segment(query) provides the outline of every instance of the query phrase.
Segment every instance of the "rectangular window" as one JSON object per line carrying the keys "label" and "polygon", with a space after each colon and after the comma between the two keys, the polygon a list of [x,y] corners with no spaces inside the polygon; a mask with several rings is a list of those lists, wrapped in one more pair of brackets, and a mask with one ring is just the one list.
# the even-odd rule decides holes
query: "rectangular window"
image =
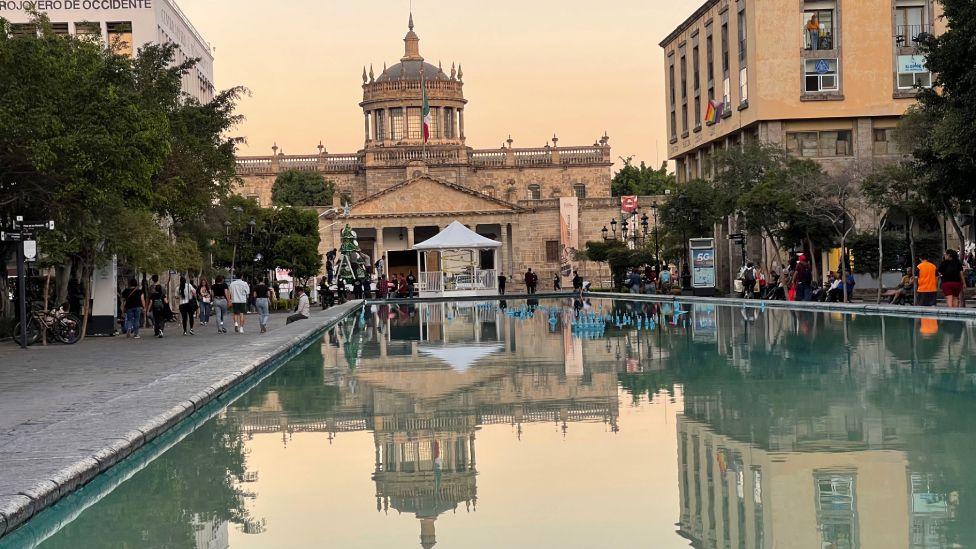
{"label": "rectangular window", "polygon": [[455,137],[453,121],[454,121],[454,112],[455,112],[453,108],[444,108],[444,119],[443,121],[444,137],[448,139],[452,139]]}
{"label": "rectangular window", "polygon": [[729,37],[728,24],[724,22],[721,28],[721,44],[722,66],[723,76],[727,76],[729,73]]}
{"label": "rectangular window", "polygon": [[697,94],[700,89],[700,58],[699,47],[695,46],[693,49],[692,63],[693,83],[693,88]]}
{"label": "rectangular window", "polygon": [[93,41],[101,41],[101,28],[99,23],[95,22],[80,22],[75,24],[75,33],[77,37],[89,39]]}
{"label": "rectangular window", "polygon": [[36,25],[29,23],[13,23],[9,25],[10,33],[12,37],[33,37],[37,35],[37,29]]}
{"label": "rectangular window", "polygon": [[930,33],[932,29],[926,24],[925,10],[925,6],[898,6],[895,12],[895,37],[897,45],[903,47],[916,47],[918,44],[919,36],[924,33]]}
{"label": "rectangular window", "polygon": [[574,196],[579,199],[586,199],[586,186],[582,184],[577,184],[573,186]]}
{"label": "rectangular window", "polygon": [[688,133],[688,107],[686,103],[682,105],[681,109],[682,117],[682,129],[683,133]]}
{"label": "rectangular window", "polygon": [[694,99],[694,111],[695,127],[697,128],[701,127],[701,100],[700,96],[696,95]]}
{"label": "rectangular window", "polygon": [[747,53],[747,39],[746,16],[745,10],[744,9],[738,12],[737,20],[739,48],[739,58],[740,64],[745,64]]}
{"label": "rectangular window", "polygon": [[552,263],[559,262],[560,258],[560,250],[559,241],[555,240],[551,240],[545,242],[546,261]]}
{"label": "rectangular window", "polygon": [[384,140],[388,138],[386,130],[385,121],[386,111],[378,110],[374,112],[374,117],[375,139],[380,140]]}
{"label": "rectangular window", "polygon": [[421,116],[421,109],[416,107],[407,107],[407,134],[409,139],[422,139]]}
{"label": "rectangular window", "polygon": [[838,82],[838,59],[809,59],[804,61],[804,86],[803,91],[810,93],[829,91],[836,91],[839,89]]}
{"label": "rectangular window", "polygon": [[725,112],[729,112],[731,106],[730,89],[730,80],[727,76],[723,81],[723,100],[725,107]]}
{"label": "rectangular window", "polygon": [[836,131],[829,131],[793,132],[787,133],[787,151],[797,156],[810,158],[825,157],[842,157],[851,156],[853,152],[852,139],[852,132],[848,130],[840,130]]}
{"label": "rectangular window", "polygon": [[743,67],[740,71],[739,79],[740,79],[739,86],[740,84],[740,104],[747,103],[748,99],[748,79],[747,68]]}
{"label": "rectangular window", "polygon": [[803,33],[803,47],[807,50],[833,50],[835,46],[834,9],[811,9],[809,10],[804,10],[802,17]]}
{"label": "rectangular window", "polygon": [[132,22],[107,22],[108,44],[116,53],[132,57],[133,53]]}
{"label": "rectangular window", "polygon": [[673,109],[670,113],[670,120],[671,138],[677,138],[677,122],[676,113]]}
{"label": "rectangular window", "polygon": [[898,154],[896,143],[893,138],[893,129],[889,129],[873,129],[873,153],[877,155]]}
{"label": "rectangular window", "polygon": [[438,139],[442,138],[442,134],[441,130],[442,126],[441,121],[441,109],[437,108],[431,108],[430,113],[431,117],[430,136],[431,139]]}
{"label": "rectangular window", "polygon": [[681,79],[680,83],[681,89],[681,96],[684,101],[687,97],[687,67],[686,58],[683,54],[680,59],[680,75]]}
{"label": "rectangular window", "polygon": [[706,75],[707,81],[711,84],[714,80],[714,54],[713,37],[709,34],[706,39]]}
{"label": "rectangular window", "polygon": [[924,57],[919,55],[899,55],[897,58],[897,87],[901,90],[909,90],[917,87],[924,88],[931,87],[931,75],[926,66],[926,61]]}
{"label": "rectangular window", "polygon": [[404,139],[404,126],[403,109],[398,107],[390,109],[390,116],[392,135],[392,140],[397,141]]}
{"label": "rectangular window", "polygon": [[63,36],[69,35],[69,23],[52,23],[51,25],[52,29],[56,35]]}
{"label": "rectangular window", "polygon": [[676,102],[676,92],[675,71],[674,66],[672,63],[669,67],[670,101],[672,108],[673,108]]}

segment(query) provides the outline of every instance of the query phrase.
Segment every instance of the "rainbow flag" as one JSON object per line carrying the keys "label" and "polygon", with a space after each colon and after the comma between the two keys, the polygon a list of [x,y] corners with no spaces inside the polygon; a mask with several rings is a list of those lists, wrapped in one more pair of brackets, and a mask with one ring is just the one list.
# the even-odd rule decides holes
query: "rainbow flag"
{"label": "rainbow flag", "polygon": [[724,112],[724,102],[715,100],[710,100],[706,108],[705,119],[706,123],[710,124],[714,124],[718,122]]}

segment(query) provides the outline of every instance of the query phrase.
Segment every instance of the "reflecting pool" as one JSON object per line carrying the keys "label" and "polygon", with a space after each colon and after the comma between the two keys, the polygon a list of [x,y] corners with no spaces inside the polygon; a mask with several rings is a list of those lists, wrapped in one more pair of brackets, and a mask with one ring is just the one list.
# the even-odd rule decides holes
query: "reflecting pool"
{"label": "reflecting pool", "polygon": [[731,307],[620,302],[594,299],[456,303],[374,307],[348,318],[311,346],[69,521],[65,517],[38,547],[264,548],[317,547],[557,547],[850,548],[976,547],[976,476],[969,469],[976,461],[976,362],[972,361],[975,326],[968,322]]}

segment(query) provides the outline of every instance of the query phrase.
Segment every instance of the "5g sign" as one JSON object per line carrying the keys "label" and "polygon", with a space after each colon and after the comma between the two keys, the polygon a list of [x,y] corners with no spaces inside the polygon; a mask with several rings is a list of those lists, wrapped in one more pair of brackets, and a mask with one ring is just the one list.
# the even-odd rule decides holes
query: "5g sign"
{"label": "5g sign", "polygon": [[695,289],[705,289],[714,290],[715,286],[715,247],[713,238],[696,238],[689,240],[689,249],[691,250],[692,262],[692,284]]}

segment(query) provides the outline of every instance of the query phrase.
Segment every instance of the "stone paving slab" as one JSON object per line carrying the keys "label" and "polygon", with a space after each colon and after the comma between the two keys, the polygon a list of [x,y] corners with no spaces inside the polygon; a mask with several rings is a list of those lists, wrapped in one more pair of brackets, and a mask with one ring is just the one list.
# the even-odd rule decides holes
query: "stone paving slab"
{"label": "stone paving slab", "polygon": [[183,336],[181,328],[169,323],[165,339],[153,338],[148,330],[139,341],[123,337],[87,339],[76,345],[33,346],[24,351],[11,343],[0,344],[0,537],[87,482],[265,366],[305,346],[328,326],[362,304],[357,300],[323,311],[313,311],[310,319],[284,326],[286,314],[273,315],[269,333],[259,334],[256,315],[248,315],[249,329],[242,333],[217,334],[214,326],[197,327],[195,336]]}

